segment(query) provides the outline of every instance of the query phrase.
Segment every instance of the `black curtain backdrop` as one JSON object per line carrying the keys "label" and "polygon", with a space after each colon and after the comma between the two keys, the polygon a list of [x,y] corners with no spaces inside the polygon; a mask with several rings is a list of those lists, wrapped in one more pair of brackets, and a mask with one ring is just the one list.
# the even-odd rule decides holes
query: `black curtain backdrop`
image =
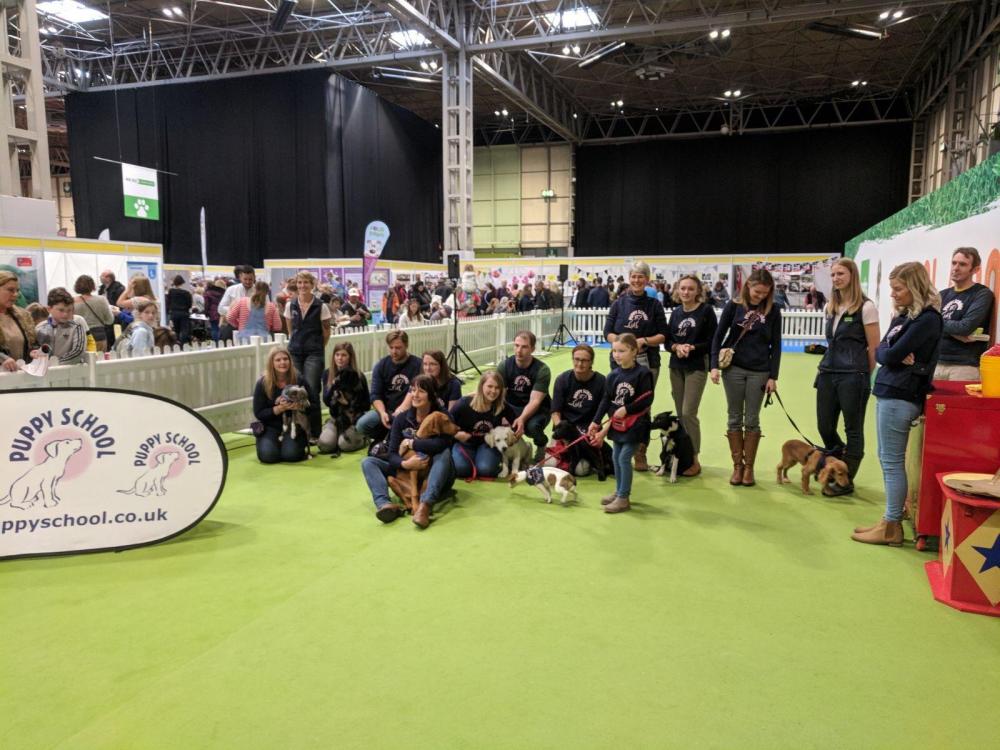
{"label": "black curtain backdrop", "polygon": [[[356,85],[321,70],[98,93],[73,93],[66,98],[77,231],[81,237],[95,237],[107,227],[113,239],[163,243],[167,262],[200,264],[199,209],[206,207],[210,264],[261,263],[264,258],[323,257],[360,257],[365,224],[374,219],[386,220],[393,234],[384,256],[439,261],[441,234],[440,136],[436,128]],[[160,175],[161,221],[155,222],[125,218],[119,165],[95,160],[95,156],[118,159],[175,173]]]}
{"label": "black curtain backdrop", "polygon": [[845,242],[906,205],[911,133],[909,123],[878,126],[677,141],[661,141],[624,145],[580,147],[576,157],[576,253],[582,255],[778,253],[795,252],[841,253]]}

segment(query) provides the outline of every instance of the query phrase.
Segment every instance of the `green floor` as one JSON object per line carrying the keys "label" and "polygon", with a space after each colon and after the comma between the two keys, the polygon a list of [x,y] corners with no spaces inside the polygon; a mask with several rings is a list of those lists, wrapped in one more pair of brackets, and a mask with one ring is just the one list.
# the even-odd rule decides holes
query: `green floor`
{"label": "green floor", "polygon": [[[0,749],[55,748],[783,748],[996,747],[1000,664],[1000,620],[955,611],[932,600],[923,570],[926,553],[858,545],[848,539],[853,525],[878,519],[882,501],[873,435],[856,497],[838,501],[800,495],[795,484],[778,489],[772,479],[779,446],[792,432],[777,408],[765,412],[758,487],[734,490],[726,484],[722,389],[710,385],[701,410],[706,442],[704,476],[673,485],[647,474],[637,477],[631,513],[611,517],[600,512],[599,496],[606,486],[586,480],[578,507],[545,506],[532,489],[460,482],[458,499],[423,533],[404,518],[385,528],[375,520],[356,456],[292,466],[259,466],[250,448],[232,449],[228,487],[214,512],[199,527],[170,543],[126,553],[14,561],[0,565],[0,604],[4,636],[0,656]],[[812,374],[816,358],[787,354],[781,382],[786,401],[808,433],[814,433]],[[556,373],[569,366],[568,352],[548,358]],[[661,387],[655,409],[670,408],[669,392]]]}

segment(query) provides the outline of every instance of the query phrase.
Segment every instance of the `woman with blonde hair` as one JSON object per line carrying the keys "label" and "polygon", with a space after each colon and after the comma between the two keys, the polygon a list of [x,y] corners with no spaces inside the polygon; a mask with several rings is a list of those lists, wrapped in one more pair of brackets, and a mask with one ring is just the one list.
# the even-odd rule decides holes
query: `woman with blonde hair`
{"label": "woman with blonde hair", "polygon": [[[853,492],[853,481],[864,455],[864,422],[870,391],[870,377],[875,368],[875,354],[879,340],[878,312],[875,304],[863,295],[857,266],[852,259],[840,258],[831,266],[832,295],[825,309],[827,350],[818,366],[818,374],[814,384],[816,395],[817,426],[827,452],[844,458],[852,483],[845,488],[832,483],[823,489],[824,494],[831,496]],[[838,420],[843,415],[846,443],[838,435]]]}
{"label": "woman with blonde hair", "polygon": [[133,311],[138,303],[143,300],[157,301],[149,278],[141,274],[137,274],[130,279],[125,291],[119,298],[117,304],[118,307],[125,310]]}
{"label": "woman with blonde hair", "polygon": [[696,275],[684,275],[675,283],[672,298],[675,304],[668,322],[669,332],[668,347],[671,352],[669,367],[670,379],[675,412],[692,440],[695,454],[695,463],[682,474],[695,477],[702,470],[698,458],[701,445],[701,436],[698,412],[708,376],[709,356],[712,342],[718,323],[714,308],[706,299],[705,289]]}
{"label": "woman with blonde hair", "polygon": [[308,448],[307,438],[303,430],[298,430],[294,441],[289,434],[282,439],[283,413],[298,408],[282,395],[283,389],[291,384],[306,387],[310,402],[315,401],[315,395],[298,373],[286,348],[277,346],[270,351],[265,364],[264,371],[255,386],[253,394],[253,411],[257,422],[253,426],[256,442],[257,459],[262,463],[297,462],[305,459]]}
{"label": "woman with blonde hair", "polygon": [[933,390],[932,381],[938,358],[943,325],[940,309],[940,297],[922,263],[908,262],[895,267],[889,274],[890,292],[895,314],[887,332],[876,350],[876,360],[881,366],[878,370],[873,391],[876,398],[876,420],[879,458],[885,480],[886,508],[883,518],[873,527],[857,527],[851,538],[862,543],[901,546],[903,540],[902,519],[903,507],[908,488],[905,467],[905,457],[910,428],[923,411],[927,395]]}
{"label": "woman with blonde hair", "polygon": [[496,426],[511,425],[516,418],[516,414],[505,402],[506,389],[502,376],[495,370],[486,370],[481,376],[474,395],[461,397],[449,411],[452,421],[460,428],[455,437],[456,442],[452,448],[452,458],[457,477],[466,478],[475,476],[487,478],[496,477],[500,471],[501,457],[499,451],[485,444],[484,436]]}
{"label": "woman with blonde hair", "polygon": [[776,390],[781,354],[781,308],[774,303],[775,283],[770,271],[760,268],[751,273],[742,287],[738,298],[727,303],[722,312],[712,345],[710,378],[717,386],[723,380],[728,410],[727,434],[734,468],[729,483],[734,486],[751,486],[755,485],[754,466],[761,435],[759,414],[766,394]]}
{"label": "woman with blonde hair", "polygon": [[251,337],[258,336],[267,341],[272,333],[279,333],[283,330],[282,322],[275,304],[269,300],[270,292],[269,285],[263,281],[256,281],[251,296],[238,298],[229,309],[226,320],[234,330],[236,340],[241,343],[250,343]]}
{"label": "woman with blonde hair", "polygon": [[19,276],[9,271],[0,271],[0,370],[16,372],[18,359],[28,363],[34,357],[39,355],[34,323],[29,312],[15,305],[20,298]]}

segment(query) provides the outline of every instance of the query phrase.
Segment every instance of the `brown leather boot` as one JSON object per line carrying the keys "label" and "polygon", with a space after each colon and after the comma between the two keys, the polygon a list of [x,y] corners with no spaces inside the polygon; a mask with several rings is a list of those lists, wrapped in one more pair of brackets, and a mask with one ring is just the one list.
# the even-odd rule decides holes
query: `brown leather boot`
{"label": "brown leather boot", "polygon": [[754,470],[754,465],[761,436],[761,432],[746,432],[744,436],[744,468],[741,482],[743,486],[751,486],[755,485]]}
{"label": "brown leather boot", "polygon": [[624,498],[620,496],[616,496],[612,502],[604,506],[604,512],[609,513],[618,513],[630,510],[630,502],[628,498]]}
{"label": "brown leather boot", "polygon": [[606,506],[614,501],[618,497],[616,493],[612,493],[612,494],[602,497],[601,504]]}
{"label": "brown leather boot", "polygon": [[640,443],[635,451],[633,459],[634,461],[634,470],[640,472],[645,472],[649,470],[646,453],[647,445]]}
{"label": "brown leather boot", "polygon": [[852,539],[856,541],[868,544],[885,545],[896,547],[902,546],[904,536],[901,522],[895,521],[888,521],[883,518],[876,526],[869,530],[864,532],[857,532],[852,535]]}
{"label": "brown leather boot", "polygon": [[728,431],[726,435],[728,439],[733,465],[734,466],[732,475],[729,481],[731,485],[738,486],[742,484],[743,468],[744,437],[742,431]]}
{"label": "brown leather boot", "polygon": [[693,477],[698,475],[701,473],[702,469],[700,464],[698,455],[696,453],[693,465],[685,471],[681,473],[682,476],[689,477]]}
{"label": "brown leather boot", "polygon": [[421,529],[426,529],[430,523],[430,517],[431,507],[427,502],[420,501],[412,515],[412,522]]}

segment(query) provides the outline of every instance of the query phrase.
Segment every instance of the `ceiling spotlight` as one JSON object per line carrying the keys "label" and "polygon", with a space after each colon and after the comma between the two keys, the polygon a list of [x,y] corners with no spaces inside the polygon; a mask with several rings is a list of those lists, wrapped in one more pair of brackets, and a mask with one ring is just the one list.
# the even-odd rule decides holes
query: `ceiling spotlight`
{"label": "ceiling spotlight", "polygon": [[895,19],[899,19],[904,15],[904,11],[901,9],[895,11],[891,16]]}
{"label": "ceiling spotlight", "polygon": [[183,12],[181,8],[177,6],[173,6],[172,10],[177,17],[183,17]]}
{"label": "ceiling spotlight", "polygon": [[163,14],[168,17],[172,17],[174,13],[174,9],[167,7],[163,7],[162,12]]}
{"label": "ceiling spotlight", "polygon": [[851,82],[852,87],[856,87],[860,85],[860,81],[859,80],[855,80]]}
{"label": "ceiling spotlight", "polygon": [[616,103],[618,107],[623,107],[624,104],[623,100],[619,99]]}
{"label": "ceiling spotlight", "polygon": [[572,47],[572,51],[574,55],[579,55],[581,52],[581,48],[578,44],[574,44]]}
{"label": "ceiling spotlight", "polygon": [[709,38],[713,40],[717,39],[719,37],[719,33],[718,31],[713,29],[709,34]]}
{"label": "ceiling spotlight", "polygon": [[498,118],[501,114],[499,110],[495,110],[494,112],[495,116],[498,116]]}
{"label": "ceiling spotlight", "polygon": [[573,119],[578,119],[578,115],[577,113],[573,113],[572,115]]}
{"label": "ceiling spotlight", "polygon": [[721,33],[721,37],[725,39],[725,38],[729,38],[731,34],[731,30],[729,29],[724,29]]}
{"label": "ceiling spotlight", "polygon": [[740,97],[742,93],[742,91],[738,89],[733,92],[733,96],[736,97]]}
{"label": "ceiling spotlight", "polygon": [[868,81],[861,81],[861,85],[862,87],[866,87],[868,85]]}
{"label": "ceiling spotlight", "polygon": [[879,14],[878,19],[882,21],[888,19],[890,15],[890,11],[883,11],[883,12]]}
{"label": "ceiling spotlight", "polygon": [[432,71],[436,71],[438,69],[439,65],[437,61],[433,59],[432,59],[429,64]]}
{"label": "ceiling spotlight", "polygon": [[425,60],[421,60],[420,62],[420,66],[424,71],[430,70],[430,66],[428,62]]}
{"label": "ceiling spotlight", "polygon": [[723,93],[724,97],[729,98],[733,96],[733,91],[731,90],[727,90]]}
{"label": "ceiling spotlight", "polygon": [[507,117],[509,113],[507,109],[505,108],[501,110],[501,112],[502,116]]}
{"label": "ceiling spotlight", "polygon": [[562,54],[567,56],[569,55],[571,51],[570,47],[567,45],[562,48]]}

